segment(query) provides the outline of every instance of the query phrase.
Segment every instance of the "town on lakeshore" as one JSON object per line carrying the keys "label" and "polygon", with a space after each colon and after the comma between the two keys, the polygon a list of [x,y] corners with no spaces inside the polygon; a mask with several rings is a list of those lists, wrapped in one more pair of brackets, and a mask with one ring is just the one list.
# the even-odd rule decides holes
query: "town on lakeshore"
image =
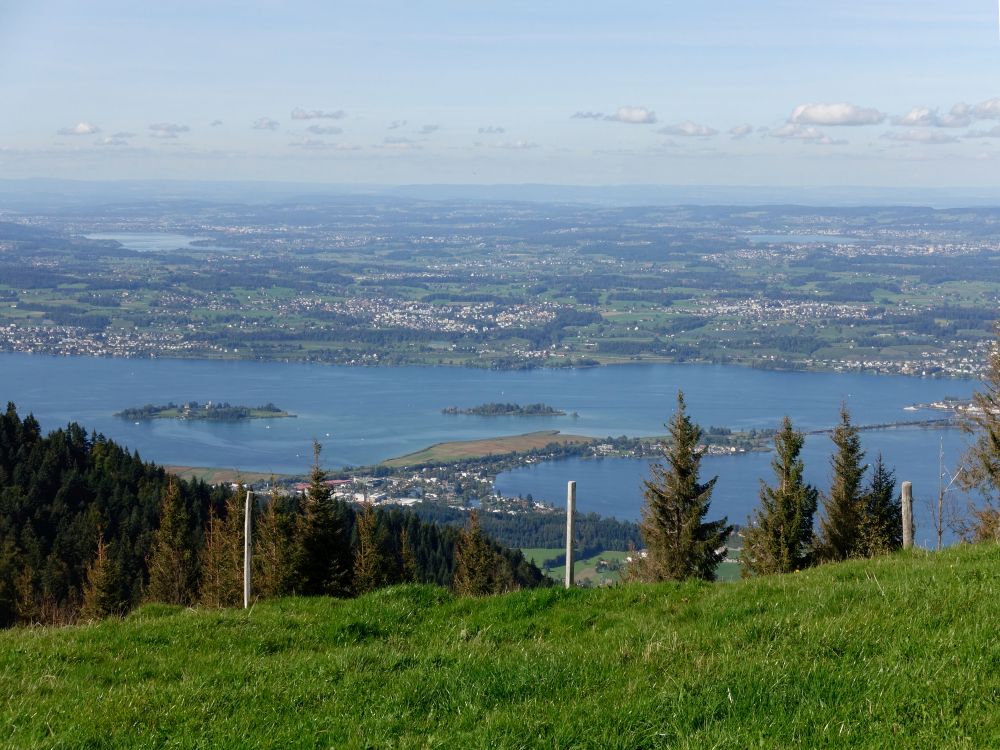
{"label": "town on lakeshore", "polygon": [[[372,365],[421,364],[513,369],[646,362],[727,362],[760,368],[889,373],[942,377],[975,377],[988,351],[1000,288],[997,240],[989,231],[998,209],[760,207],[755,209],[684,206],[593,210],[586,206],[450,201],[434,203],[403,199],[370,198],[370,209],[382,217],[376,229],[350,200],[332,196],[292,205],[233,205],[194,200],[150,213],[127,203],[84,216],[71,207],[7,211],[0,226],[0,351],[97,356],[215,358]],[[162,234],[162,242],[132,247],[129,237]]]}

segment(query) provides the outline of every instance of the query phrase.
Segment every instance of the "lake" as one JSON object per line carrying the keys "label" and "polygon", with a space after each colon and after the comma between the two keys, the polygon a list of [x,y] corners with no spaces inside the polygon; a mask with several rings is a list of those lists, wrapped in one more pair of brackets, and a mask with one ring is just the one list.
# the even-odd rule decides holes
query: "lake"
{"label": "lake", "polygon": [[[976,387],[973,381],[910,378],[902,376],[764,371],[730,366],[645,364],[580,369],[503,372],[476,369],[422,367],[358,368],[273,362],[79,358],[0,353],[0,399],[14,401],[22,414],[33,412],[46,431],[76,421],[139,451],[144,458],[167,464],[211,466],[280,473],[304,473],[309,467],[313,437],[323,444],[323,464],[329,468],[367,464],[412,452],[436,442],[554,429],[591,436],[664,434],[663,425],[675,408],[677,389],[684,390],[690,413],[697,423],[741,429],[775,427],[786,413],[804,431],[834,426],[841,402],[848,404],[857,425],[939,416],[940,412],[905,412],[906,406],[951,396],[968,397]],[[122,408],[191,400],[220,401],[252,406],[269,402],[297,414],[297,418],[223,423],[158,420],[136,424],[112,416]],[[919,494],[929,481],[911,474],[917,469],[936,477],[938,438],[946,435],[946,463],[953,464],[962,440],[956,431],[899,430],[863,434],[870,453],[883,444],[888,461],[913,480]],[[757,476],[768,476],[767,455],[705,459],[723,468],[705,468],[720,475],[719,498],[732,491],[733,503],[756,496]],[[526,403],[543,402],[580,416],[501,418],[441,414],[446,406],[468,407],[494,401]],[[622,500],[616,507],[589,496],[581,485],[581,509],[634,517],[638,509],[637,472],[620,467]],[[549,497],[548,472],[561,471],[559,463],[528,469],[525,480],[500,477],[500,488]],[[825,476],[829,437],[810,439],[810,471]],[[593,483],[612,469],[594,469]],[[742,506],[733,505],[732,517],[742,519]]]}
{"label": "lake", "polygon": [[161,232],[111,232],[109,233],[98,233],[85,235],[85,239],[118,241],[125,248],[133,251],[153,253],[160,252],[169,252],[196,248],[200,250],[217,251],[222,251],[230,249],[220,246],[194,246],[195,242],[213,239],[209,237],[199,237],[181,234]]}

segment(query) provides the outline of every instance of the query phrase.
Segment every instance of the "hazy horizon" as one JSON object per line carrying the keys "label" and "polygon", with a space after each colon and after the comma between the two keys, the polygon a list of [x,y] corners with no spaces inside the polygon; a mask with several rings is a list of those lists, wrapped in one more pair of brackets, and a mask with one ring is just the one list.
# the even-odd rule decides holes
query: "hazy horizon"
{"label": "hazy horizon", "polygon": [[345,7],[313,2],[177,2],[165,7],[104,0],[83,5],[61,0],[0,4],[0,91],[7,115],[0,123],[0,178],[274,181],[391,186],[419,184],[701,185],[733,187],[994,188],[1000,150],[1000,90],[994,75],[1000,51],[996,5],[962,0],[942,7],[927,0],[854,0],[822,6],[777,0],[676,7],[644,0],[600,8],[566,2],[461,4],[440,0],[416,5],[381,2]]}

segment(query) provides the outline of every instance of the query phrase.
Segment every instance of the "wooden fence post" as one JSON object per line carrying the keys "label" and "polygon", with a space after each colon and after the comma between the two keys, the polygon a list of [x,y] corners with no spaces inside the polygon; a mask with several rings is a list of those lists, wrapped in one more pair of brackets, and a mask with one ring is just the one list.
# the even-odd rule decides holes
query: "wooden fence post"
{"label": "wooden fence post", "polygon": [[913,545],[914,528],[913,515],[912,482],[903,480],[901,488],[901,502],[902,522],[903,544],[903,549],[911,549]]}
{"label": "wooden fence post", "polygon": [[565,588],[570,589],[574,584],[574,552],[573,548],[574,536],[574,519],[576,495],[576,481],[569,481],[567,488],[567,509],[566,532],[566,561]]}
{"label": "wooden fence post", "polygon": [[244,588],[243,597],[245,609],[249,607],[251,595],[251,559],[252,541],[251,537],[252,533],[252,502],[253,494],[251,490],[248,490],[246,495],[245,510],[244,549]]}

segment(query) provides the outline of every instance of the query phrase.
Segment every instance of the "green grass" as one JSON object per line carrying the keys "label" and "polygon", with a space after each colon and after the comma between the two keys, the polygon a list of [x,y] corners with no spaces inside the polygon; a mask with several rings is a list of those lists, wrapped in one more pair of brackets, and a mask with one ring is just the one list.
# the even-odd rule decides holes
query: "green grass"
{"label": "green grass", "polygon": [[432,587],[395,587],[352,601],[289,599],[258,604],[250,611],[207,612],[149,605],[125,620],[59,629],[25,629],[0,633],[0,745],[15,747],[176,747],[633,748],[996,747],[1000,732],[1000,545],[948,549],[939,555],[920,552],[726,585],[635,585],[593,590],[533,590],[485,600],[458,600]]}

